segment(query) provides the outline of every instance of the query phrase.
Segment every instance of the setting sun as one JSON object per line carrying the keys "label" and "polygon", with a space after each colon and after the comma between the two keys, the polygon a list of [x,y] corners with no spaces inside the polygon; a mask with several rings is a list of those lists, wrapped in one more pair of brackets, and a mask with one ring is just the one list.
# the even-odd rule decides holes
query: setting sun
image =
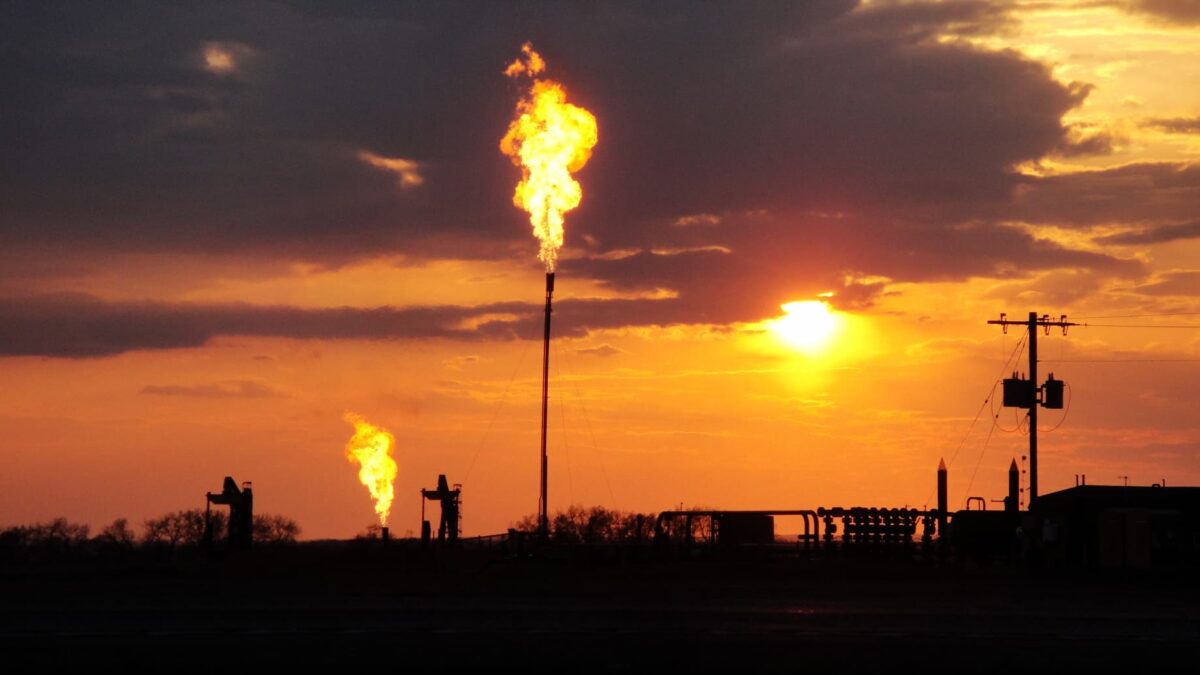
{"label": "setting sun", "polygon": [[769,329],[785,344],[793,349],[807,353],[814,354],[823,350],[837,331],[840,323],[836,314],[831,311],[827,303],[813,300],[787,303],[781,306],[785,314],[781,317],[768,322]]}

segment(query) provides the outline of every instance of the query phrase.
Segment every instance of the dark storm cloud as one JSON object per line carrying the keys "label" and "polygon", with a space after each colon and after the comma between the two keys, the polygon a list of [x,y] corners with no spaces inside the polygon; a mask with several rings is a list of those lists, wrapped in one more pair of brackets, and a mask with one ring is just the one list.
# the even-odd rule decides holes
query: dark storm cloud
{"label": "dark storm cloud", "polygon": [[1113,153],[1117,144],[1128,140],[1125,135],[1109,129],[1098,128],[1094,125],[1075,124],[1070,127],[1071,134],[1065,139],[1056,150],[1056,154],[1067,158],[1094,155],[1107,155]]}
{"label": "dark storm cloud", "polygon": [[996,215],[1038,223],[1085,226],[1114,223],[1176,223],[1196,218],[1196,205],[1200,203],[1200,165],[1169,163],[1137,163],[1110,169],[1073,173],[1032,180],[1020,190],[1014,203]]}
{"label": "dark storm cloud", "polygon": [[[142,3],[103,6],[92,3],[8,3],[2,26],[0,80],[4,85],[2,138],[7,152],[0,198],[7,205],[0,221],[0,239],[9,244],[54,241],[121,250],[260,250],[286,256],[324,259],[396,244],[398,237],[457,223],[476,226],[451,197],[450,182],[460,194],[476,195],[491,185],[500,206],[507,205],[508,180],[476,180],[476,167],[498,162],[463,162],[463,144],[474,145],[488,132],[488,153],[477,160],[493,159],[496,120],[480,119],[478,109],[467,110],[449,83],[476,89],[438,55],[435,26],[413,27],[401,17],[311,17],[277,4],[177,5]],[[422,161],[425,175],[443,191],[396,191],[395,176],[368,166],[357,157],[361,150]],[[235,66],[223,74],[204,69],[204,48],[228,43]],[[492,103],[503,97],[504,83],[495,73],[499,55],[474,65],[494,81]]]}
{"label": "dark storm cloud", "polygon": [[1155,244],[1185,239],[1200,238],[1200,222],[1190,222],[1150,228],[1139,231],[1106,236],[1096,239],[1097,243],[1124,245]]}
{"label": "dark storm cloud", "polygon": [[[404,308],[389,307],[367,308],[305,309],[279,306],[107,302],[83,294],[0,299],[0,356],[31,356],[82,358],[109,356],[134,351],[201,347],[216,337],[233,336],[321,339],[404,340],[420,339],[487,340],[540,339],[542,331],[542,306],[534,303],[498,303],[474,307],[447,306]],[[669,299],[665,300],[564,300],[555,304],[555,334],[578,338],[595,329],[702,322],[699,315],[721,325],[739,320],[735,307],[701,312],[694,300]],[[163,395],[205,395],[216,390],[151,387],[143,393]],[[240,395],[252,395],[255,391],[242,389]]]}
{"label": "dark storm cloud", "polygon": [[[907,11],[920,15],[912,21],[924,27],[929,7],[885,7],[888,21],[878,21],[875,12],[855,12],[785,37],[755,43],[734,54],[706,51],[691,58],[679,53],[671,62],[687,64],[687,70],[642,68],[637,44],[622,44],[613,68],[628,59],[629,81],[616,94],[596,98],[597,115],[605,124],[589,185],[599,197],[581,209],[602,241],[622,242],[640,233],[614,217],[631,214],[649,217],[757,209],[876,210],[901,217],[921,208],[939,207],[941,225],[978,200],[1004,200],[1015,183],[1010,166],[1056,149],[1066,136],[1059,117],[1086,97],[1086,87],[1067,88],[1054,82],[1044,67],[1015,56],[923,41],[925,30],[908,31],[901,21]],[[985,7],[981,3],[951,3],[956,7]]]}
{"label": "dark storm cloud", "polygon": [[[218,335],[263,336],[326,339],[349,338],[409,338],[455,337],[480,340],[496,327],[487,324],[474,331],[458,330],[453,324],[480,313],[470,308],[446,307],[356,309],[346,308],[310,310],[279,306],[170,304],[166,303],[109,303],[88,295],[60,295],[0,299],[0,354],[15,356],[89,357],[116,354],[133,350],[199,347]],[[523,305],[489,305],[491,313],[528,309]]]}
{"label": "dark storm cloud", "polygon": [[[1087,97],[1088,85],[1057,83],[1046,66],[1009,51],[986,51],[936,36],[989,34],[1011,23],[1007,2],[819,2],[375,3],[122,4],[34,3],[5,5],[0,28],[1,126],[6,156],[0,172],[0,244],[13,249],[62,246],[98,251],[234,252],[334,264],[369,254],[401,252],[413,257],[509,257],[516,246],[533,253],[524,216],[510,205],[517,172],[496,150],[519,92],[499,72],[524,40],[533,40],[576,100],[600,119],[600,145],[583,175],[585,199],[568,223],[568,244],[592,252],[724,246],[732,253],[640,257],[572,266],[615,287],[658,287],[678,291],[686,321],[761,318],[799,295],[843,290],[843,302],[864,307],[883,290],[846,287],[847,274],[913,281],[1016,274],[1059,266],[1129,271],[1129,265],[1103,255],[1062,249],[987,222],[1006,219],[1014,191],[1031,185],[1011,167],[1054,153],[1106,153],[1105,138],[1073,139],[1061,117]],[[416,162],[423,183],[401,191],[394,175],[361,161],[361,151]],[[208,339],[165,321],[141,339],[147,344]],[[720,216],[717,226],[677,227],[675,221],[692,213]],[[205,50],[216,48],[229,59],[221,68],[206,68]]]}
{"label": "dark storm cloud", "polygon": [[[646,291],[658,288],[677,288],[684,297],[697,301],[697,313],[736,307],[743,317],[756,318],[773,315],[784,302],[832,291],[834,304],[847,310],[868,307],[887,285],[845,279],[847,271],[909,281],[949,281],[976,275],[1007,277],[1060,268],[1090,269],[1118,276],[1133,276],[1145,271],[1142,263],[1093,252],[1069,249],[1052,242],[1037,239],[1016,228],[980,223],[948,229],[940,233],[935,246],[920,242],[924,232],[912,225],[876,229],[870,222],[800,215],[792,222],[775,225],[742,225],[724,234],[733,252],[699,251],[669,255],[644,252],[617,259],[595,258],[563,261],[565,274],[580,274],[604,280],[617,291]],[[865,246],[860,242],[864,231],[872,232],[873,241]],[[698,300],[707,299],[712,307],[705,308]],[[699,321],[714,321],[698,313]]]}
{"label": "dark storm cloud", "polygon": [[[317,257],[380,246],[417,249],[423,236],[450,230],[484,240],[523,237],[522,216],[509,205],[515,171],[495,150],[517,93],[497,72],[523,40],[532,38],[551,58],[551,72],[568,80],[573,94],[602,120],[602,142],[588,174],[588,193],[578,227],[620,239],[622,224],[693,212],[803,204],[807,206],[894,206],[1003,196],[1012,183],[1006,167],[1056,148],[1065,134],[1059,118],[1087,93],[1055,84],[1044,67],[1009,53],[993,53],[927,40],[939,30],[984,31],[1004,21],[1003,11],[990,3],[888,4],[866,12],[844,3],[792,3],[597,3],[544,7],[504,3],[409,3],[176,5],[10,4],[3,64],[6,164],[4,238],[14,243],[64,237],[120,248],[222,249],[248,246]],[[424,187],[399,194],[393,177],[357,160],[358,149],[423,163]],[[237,45],[232,72],[205,71],[202,50],[209,44]]]}

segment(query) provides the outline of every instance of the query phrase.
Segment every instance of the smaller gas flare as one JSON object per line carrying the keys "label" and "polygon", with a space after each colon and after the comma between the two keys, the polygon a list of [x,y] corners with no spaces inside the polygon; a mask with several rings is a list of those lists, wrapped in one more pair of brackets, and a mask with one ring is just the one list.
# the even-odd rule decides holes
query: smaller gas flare
{"label": "smaller gas flare", "polygon": [[528,42],[522,46],[522,55],[505,69],[505,75],[514,78],[525,76],[533,80],[528,92],[517,104],[516,114],[500,144],[500,150],[522,169],[522,178],[516,188],[513,201],[516,206],[528,212],[535,236],[540,240],[539,258],[545,263],[547,273],[555,270],[559,251],[564,241],[564,214],[580,205],[583,189],[571,175],[586,164],[597,141],[597,121],[590,111],[567,102],[566,89],[559,82],[538,77],[545,69],[546,63]]}
{"label": "smaller gas flare", "polygon": [[391,433],[366,421],[362,416],[348,411],[344,416],[345,421],[354,426],[355,432],[345,447],[345,454],[349,462],[359,464],[359,478],[362,484],[367,487],[375,503],[375,511],[379,517],[381,526],[386,526],[394,494],[394,483],[397,473],[397,465],[392,454],[395,439]]}

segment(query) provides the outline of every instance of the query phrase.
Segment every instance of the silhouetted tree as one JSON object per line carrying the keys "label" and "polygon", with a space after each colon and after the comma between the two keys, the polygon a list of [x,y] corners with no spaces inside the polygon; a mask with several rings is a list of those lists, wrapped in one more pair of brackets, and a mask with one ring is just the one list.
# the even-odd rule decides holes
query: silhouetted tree
{"label": "silhouetted tree", "polygon": [[88,541],[89,529],[87,525],[71,523],[64,518],[57,518],[47,523],[34,526],[35,538],[43,542],[66,546],[79,546]]}
{"label": "silhouetted tree", "polygon": [[14,560],[23,560],[58,557],[65,554],[83,551],[88,541],[89,528],[87,525],[72,523],[64,518],[57,518],[48,522],[25,526],[14,526],[0,532],[0,549],[4,558]]}
{"label": "silhouetted tree", "polygon": [[538,528],[538,523],[537,514],[530,514],[519,519],[510,525],[511,529],[521,532],[531,533],[536,531]]}
{"label": "silhouetted tree", "polygon": [[620,541],[631,542],[649,542],[653,539],[656,519],[656,514],[621,513],[617,525],[617,537]]}
{"label": "silhouetted tree", "polygon": [[567,543],[579,543],[585,541],[585,531],[588,518],[587,512],[581,505],[570,505],[564,510],[556,512],[550,516],[550,532],[552,540]]}
{"label": "silhouetted tree", "polygon": [[301,528],[295,521],[280,515],[260,514],[253,517],[252,535],[254,542],[272,545],[294,543],[301,532]]}
{"label": "silhouetted tree", "polygon": [[[146,520],[143,540],[146,545],[164,547],[171,551],[179,547],[194,547],[203,543],[205,531],[205,512],[198,509],[190,509],[167,514],[158,518]],[[214,540],[220,540],[224,535],[227,517],[222,511],[212,511],[211,518]]]}
{"label": "silhouetted tree", "polygon": [[[598,506],[589,508],[578,505],[572,505],[563,510],[555,512],[549,518],[550,537],[554,541],[565,543],[629,543],[638,541],[647,542],[653,537],[655,516],[651,514],[626,513]],[[535,532],[538,527],[538,517],[534,514],[522,518],[513,525],[514,529],[526,532]]]}
{"label": "silhouetted tree", "polygon": [[125,518],[119,518],[101,530],[100,534],[93,538],[92,543],[94,550],[101,558],[118,560],[126,557],[132,553],[135,548],[136,536]]}
{"label": "silhouetted tree", "polygon": [[129,526],[126,518],[118,518],[109,525],[104,528],[96,538],[97,543],[107,546],[125,549],[131,549],[134,545],[136,541],[136,535]]}

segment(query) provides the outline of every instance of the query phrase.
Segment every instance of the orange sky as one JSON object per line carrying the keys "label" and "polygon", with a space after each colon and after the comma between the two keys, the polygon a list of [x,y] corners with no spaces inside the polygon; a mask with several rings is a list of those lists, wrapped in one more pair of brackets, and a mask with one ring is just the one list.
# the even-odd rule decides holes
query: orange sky
{"label": "orange sky", "polygon": [[[919,17],[909,5],[875,2],[849,11],[837,30],[873,45],[902,35],[902,54],[966,54],[964,69],[994,58],[1024,65],[1013,71],[1077,93],[1062,106],[1060,145],[1016,153],[1002,190],[954,191],[915,205],[898,186],[873,184],[869,166],[900,162],[885,150],[860,158],[855,113],[832,111],[829,118],[850,119],[844,161],[775,165],[756,151],[737,158],[728,182],[669,168],[657,178],[672,198],[644,208],[614,168],[638,143],[690,128],[686,119],[674,130],[641,116],[632,102],[659,90],[626,75],[619,52],[590,55],[536,38],[552,73],[597,114],[601,139],[594,164],[579,172],[584,204],[568,216],[556,297],[567,321],[551,349],[550,480],[551,511],[572,503],[650,512],[689,504],[728,508],[932,505],[935,467],[949,462],[952,505],[973,494],[999,500],[1009,462],[1025,453],[1012,410],[1000,412],[992,432],[988,410],[972,425],[1019,336],[984,323],[1004,312],[1019,318],[1031,310],[1099,324],[1195,325],[1197,328],[1075,328],[1041,337],[1042,372],[1052,371],[1071,385],[1070,416],[1041,443],[1043,494],[1074,483],[1200,484],[1200,24],[1147,3],[997,3],[963,16]],[[329,232],[281,210],[261,217],[288,223],[259,235],[252,224],[218,230],[235,244],[209,246],[203,225],[173,224],[168,244],[154,223],[210,199],[246,200],[242,211],[257,209],[265,194],[231,189],[141,208],[184,187],[172,180],[84,204],[92,220],[35,201],[29,184],[21,189],[20,215],[4,219],[2,318],[18,327],[0,337],[0,526],[66,516],[99,527],[121,516],[134,522],[177,508],[201,507],[223,477],[254,481],[257,510],[285,514],[300,522],[306,538],[353,536],[375,520],[372,503],[343,454],[352,410],[395,434],[399,468],[391,528],[419,533],[420,487],[434,488],[438,473],[463,484],[465,535],[499,532],[537,508],[540,342],[518,325],[542,300],[542,269],[527,223],[507,198],[520,174],[495,148],[517,95],[500,72],[523,40],[479,48],[480,60],[454,61],[469,86],[496,87],[495,109],[475,108],[481,170],[457,172],[417,141],[353,108],[434,96],[435,83],[418,78],[397,93],[371,78],[353,84],[372,91],[345,112],[379,126],[340,132],[346,172],[294,169],[280,202],[302,199],[315,185],[412,206],[411,222],[328,207]],[[18,319],[80,293],[136,323],[144,307],[186,317],[261,309],[467,308],[436,332],[219,327],[95,354],[40,352],[73,330],[50,322],[22,335]],[[216,93],[203,94],[225,102],[173,116],[172,132],[145,121],[150,139],[202,129],[264,105],[218,98],[272,90],[318,66],[306,50],[330,48],[296,38],[198,34],[164,82],[147,86],[154,99],[190,91],[208,77]],[[773,307],[831,292],[838,330],[822,349],[797,350],[772,329]],[[758,125],[819,126],[823,109],[743,111],[715,95],[733,153]],[[103,175],[60,167],[37,175],[34,159],[66,152],[31,142],[16,152],[49,195],[100,193]],[[481,233],[435,222],[453,203],[427,196],[458,181],[451,194],[489,195],[491,205],[460,215]],[[124,140],[108,156],[122,180],[160,180]],[[379,36],[405,30],[403,21],[356,17],[362,50],[390,49]],[[315,111],[271,126],[271,134],[316,134],[332,122]],[[952,186],[969,171],[912,170],[915,193],[938,180]],[[770,36],[779,50],[825,48],[804,30]],[[932,87],[919,100],[932,107],[975,86]],[[1018,251],[972,268],[975,252],[1023,243]],[[186,154],[200,179],[227,170]],[[588,318],[619,306],[638,312],[627,320]],[[746,92],[758,89],[754,67],[734,71]],[[949,106],[953,119],[984,114],[967,103]],[[897,222],[879,221],[893,207],[907,209]],[[554,27],[531,19],[534,38]],[[1061,414],[1047,411],[1042,426],[1058,425]]]}

